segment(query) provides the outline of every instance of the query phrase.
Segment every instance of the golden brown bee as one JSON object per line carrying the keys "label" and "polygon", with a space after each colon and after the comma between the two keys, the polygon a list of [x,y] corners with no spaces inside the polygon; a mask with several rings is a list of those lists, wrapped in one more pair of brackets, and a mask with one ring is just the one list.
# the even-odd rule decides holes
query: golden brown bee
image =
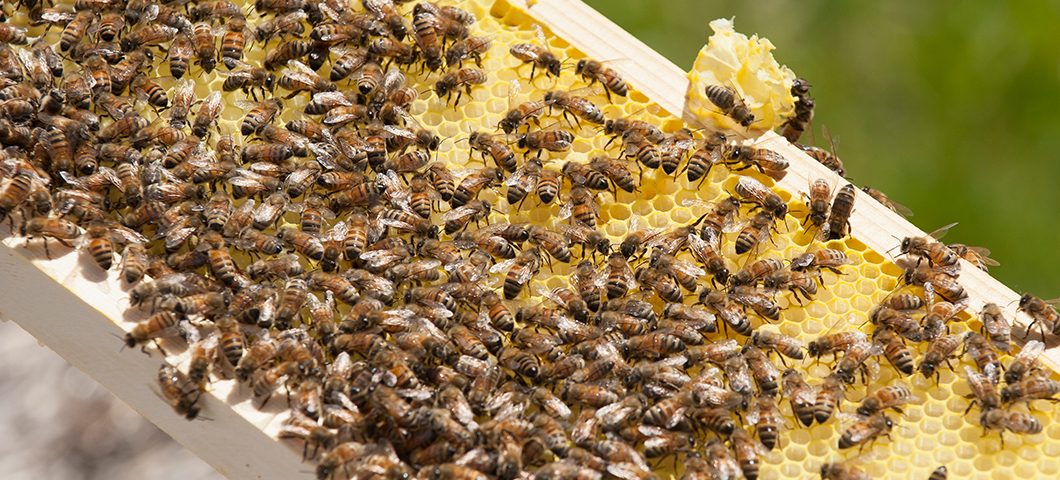
{"label": "golden brown bee", "polygon": [[944,362],[948,363],[948,359],[953,357],[961,342],[959,337],[955,335],[943,335],[932,341],[918,366],[918,370],[927,378],[933,375],[938,376],[937,368]]}
{"label": "golden brown bee", "polygon": [[706,288],[700,294],[699,301],[709,309],[714,311],[724,321],[726,325],[734,330],[738,333],[745,336],[751,336],[753,332],[751,322],[739,304],[730,300],[728,295],[722,291]]}
{"label": "golden brown bee", "polygon": [[1002,445],[1003,443],[1003,431],[1007,430],[1013,433],[1020,434],[1036,434],[1041,432],[1043,427],[1040,421],[1031,414],[1017,411],[1009,411],[1002,409],[992,409],[988,410],[983,410],[980,416],[980,421],[984,431],[988,429],[998,429],[1002,430]]}
{"label": "golden brown bee", "polygon": [[856,199],[854,186],[848,183],[842,187],[835,196],[827,223],[822,226],[818,236],[832,240],[842,238],[850,233],[849,217],[853,211],[854,204]]}
{"label": "golden brown bee", "polygon": [[93,220],[86,228],[85,233],[88,238],[85,248],[100,267],[105,270],[109,270],[113,261],[114,243],[120,244],[133,243],[142,244],[147,241],[146,237],[136,232],[123,227],[118,224],[100,220]]}
{"label": "golden brown bee", "polygon": [[861,341],[853,344],[844,350],[844,355],[836,364],[833,371],[841,378],[848,383],[854,382],[854,372],[865,368],[865,363],[870,357],[883,353],[882,348],[879,344],[867,341]]}
{"label": "golden brown bee", "polygon": [[455,66],[460,67],[469,57],[474,59],[477,65],[481,68],[482,64],[481,56],[487,52],[492,46],[495,35],[485,37],[473,36],[454,43],[449,47],[445,54],[446,64],[450,68]]}
{"label": "golden brown bee", "polygon": [[[737,171],[751,167],[758,169],[760,173],[766,174],[775,179],[779,179],[785,177],[785,170],[789,167],[789,162],[781,155],[773,150],[762,148],[756,148],[749,146],[734,146],[728,150],[726,164],[732,169]],[[741,163],[746,165],[740,168],[732,168],[732,166]]]}
{"label": "golden brown bee", "polygon": [[582,59],[578,63],[575,69],[575,74],[581,75],[583,79],[591,85],[599,82],[604,86],[609,102],[611,99],[611,92],[624,98],[627,94],[629,89],[628,85],[617,72],[603,63],[592,59]]}
{"label": "golden brown bee", "polygon": [[61,218],[43,218],[37,217],[31,219],[21,227],[21,232],[22,236],[27,237],[27,243],[31,238],[40,237],[44,239],[44,247],[49,259],[51,254],[48,251],[48,240],[51,239],[55,240],[67,247],[73,247],[68,241],[76,240],[81,234],[81,230],[76,224]]}
{"label": "golden brown bee", "polygon": [[487,219],[492,209],[492,205],[488,202],[477,200],[472,200],[465,205],[457,207],[442,215],[442,220],[445,221],[445,233],[451,235],[460,230],[465,230],[472,220],[477,224],[479,220]]}
{"label": "golden brown bee", "polygon": [[73,46],[79,43],[88,29],[92,24],[95,18],[95,13],[91,11],[78,11],[75,17],[67,24],[62,33],[60,39],[60,51],[65,52],[69,51]]}
{"label": "golden brown bee", "polygon": [[200,409],[197,404],[202,392],[198,385],[182,372],[171,366],[164,364],[160,367],[158,374],[158,381],[164,398],[177,413],[189,420],[197,419]]}
{"label": "golden brown bee", "polygon": [[755,399],[747,416],[748,423],[755,425],[756,431],[762,444],[770,451],[778,444],[779,431],[780,425],[784,423],[782,415],[778,407],[773,395],[760,394]]}
{"label": "golden brown bee", "polygon": [[216,66],[217,62],[217,57],[216,40],[213,31],[213,27],[208,23],[199,23],[194,25],[191,31],[191,38],[195,52],[195,55],[199,60],[200,65],[205,73],[211,73]]}
{"label": "golden brown bee", "polygon": [[1006,383],[1011,385],[1019,382],[1026,376],[1041,369],[1041,363],[1039,358],[1044,349],[1044,344],[1038,340],[1033,340],[1026,343],[1021,351],[1017,353],[1007,367],[1004,376]]}
{"label": "golden brown bee", "polygon": [[982,271],[988,272],[988,266],[997,266],[1001,264],[993,259],[989,258],[990,250],[983,247],[970,246],[962,244],[951,244],[946,247],[955,253],[957,256],[967,261]]}
{"label": "golden brown bee", "polygon": [[933,266],[951,266],[957,264],[960,257],[945,245],[936,241],[944,236],[956,223],[951,223],[932,232],[926,237],[907,237],[902,240],[900,253],[917,256],[930,261]]}
{"label": "golden brown bee", "polygon": [[742,353],[746,360],[749,369],[761,393],[767,395],[774,396],[779,393],[779,388],[778,381],[782,374],[763,351],[752,345],[744,346]]}
{"label": "golden brown bee", "polygon": [[820,475],[823,480],[871,480],[872,476],[857,467],[846,462],[837,462],[835,463],[826,463],[821,466]]}
{"label": "golden brown bee", "polygon": [[834,372],[824,379],[823,383],[817,388],[819,388],[813,409],[813,417],[821,424],[826,423],[835,411],[838,405],[844,397],[844,378]]}
{"label": "golden brown bee", "polygon": [[890,199],[882,192],[876,189],[867,186],[862,187],[862,191],[889,209],[905,217],[913,216],[913,212],[909,208]]}
{"label": "golden brown bee", "polygon": [[539,249],[535,248],[525,250],[516,257],[497,264],[490,268],[491,273],[498,273],[506,268],[511,267],[506,274],[504,284],[504,298],[510,300],[519,295],[523,288],[538,271],[541,263],[541,255]]}
{"label": "golden brown bee", "polygon": [[[780,220],[784,218],[788,211],[788,207],[781,197],[770,189],[757,180],[751,177],[741,177],[735,187],[735,192],[744,200],[754,203],[765,212],[771,214],[775,219]],[[833,217],[835,214],[835,206],[833,206]]]}
{"label": "golden brown bee", "polygon": [[632,174],[624,161],[607,157],[602,156],[591,159],[588,165],[588,170],[604,173],[618,187],[632,194],[637,188],[637,181]]}
{"label": "golden brown bee", "polygon": [[795,415],[804,426],[811,426],[816,417],[814,412],[816,400],[816,395],[813,389],[805,382],[801,373],[793,369],[789,369],[782,373],[782,389],[784,397],[788,398],[791,403],[792,409]]}
{"label": "golden brown bee", "polygon": [[202,139],[207,139],[209,136],[209,130],[211,126],[215,125],[220,114],[224,106],[221,92],[217,91],[212,91],[204,100],[197,112],[192,125],[192,134]]}
{"label": "golden brown bee", "polygon": [[649,287],[657,293],[659,297],[668,302],[679,303],[683,300],[683,295],[678,285],[671,276],[657,268],[649,267],[638,269],[635,273],[636,280],[644,287]]}
{"label": "golden brown bee", "polygon": [[[487,154],[492,157],[499,167],[508,172],[515,172],[518,167],[516,161],[515,153],[509,145],[493,136],[480,131],[476,131],[471,133],[469,140],[472,151],[479,151],[483,156],[484,159]],[[516,203],[520,200],[509,201],[510,205]],[[541,164],[537,163],[537,169],[540,170]],[[527,162],[523,168],[525,168],[532,162]],[[534,187],[530,187],[525,190],[528,191]]]}
{"label": "golden brown bee", "polygon": [[585,120],[591,124],[600,125],[604,125],[605,118],[602,110],[586,98],[580,95],[585,94],[586,95],[595,93],[592,88],[574,90],[573,91],[553,90],[546,92],[544,98],[545,103],[551,108],[553,105],[563,110],[564,119],[569,114],[574,116],[580,126],[580,120]]}
{"label": "golden brown bee", "polygon": [[143,245],[138,243],[130,243],[125,246],[123,253],[122,270],[122,277],[128,283],[134,283],[142,279],[148,262],[147,254]]}
{"label": "golden brown bee", "polygon": [[1001,408],[1002,404],[1001,397],[998,392],[995,385],[985,376],[965,364],[964,368],[966,376],[966,380],[972,393],[971,398],[974,400],[969,404],[968,411],[978,402],[980,410],[984,412],[990,410]]}
{"label": "golden brown bee", "polygon": [[304,269],[298,261],[298,257],[292,253],[278,258],[266,259],[261,259],[246,267],[246,272],[248,276],[254,280],[279,278],[287,278],[301,275],[304,273]]}
{"label": "golden brown bee", "polygon": [[899,413],[903,413],[901,407],[912,401],[916,401],[917,397],[913,396],[908,388],[894,385],[880,388],[863,398],[860,405],[857,410],[858,415],[873,416],[882,411],[889,408],[894,410]]}
{"label": "golden brown bee", "polygon": [[429,71],[435,71],[442,66],[442,47],[439,37],[439,33],[435,27],[438,21],[436,15],[429,9],[425,9],[417,5],[413,18],[413,38],[420,52],[424,58],[425,65]]}
{"label": "golden brown bee", "polygon": [[773,224],[773,216],[768,212],[763,211],[752,217],[748,225],[740,231],[735,242],[735,249],[737,256],[754,250],[764,242],[771,239],[770,230]]}
{"label": "golden brown bee", "polygon": [[555,76],[559,76],[562,65],[559,59],[546,47],[537,44],[519,43],[510,46],[509,50],[511,55],[525,63],[532,63],[531,79],[536,72],[536,68],[540,67],[548,75]]}
{"label": "golden brown bee", "polygon": [[896,369],[906,375],[912,375],[914,371],[914,366],[912,353],[899,336],[890,330],[881,328],[873,331],[873,340],[882,346],[885,355],[894,367]]}
{"label": "golden brown bee", "polygon": [[931,268],[924,266],[910,266],[901,277],[904,284],[924,287],[925,297],[929,304],[934,303],[934,296],[937,294],[947,301],[955,303],[966,297],[967,293],[956,279],[957,269],[945,267]]}
{"label": "golden brown bee", "polygon": [[708,85],[705,89],[705,93],[708,99],[725,115],[731,118],[743,127],[748,127],[755,122],[755,117],[751,110],[735,90],[729,87],[717,85]]}
{"label": "golden brown bee", "polygon": [[463,206],[473,199],[477,198],[478,194],[484,187],[498,185],[503,179],[503,170],[496,168],[482,168],[474,171],[462,180],[453,193],[452,197],[449,201],[450,205],[455,208]]}
{"label": "golden brown bee", "polygon": [[1055,333],[1060,327],[1060,314],[1051,306],[1060,300],[1044,300],[1028,293],[1022,295],[1019,301],[1018,311],[1024,312],[1031,316],[1033,320],[1031,324],[1026,327],[1028,333],[1034,325],[1038,324],[1044,338],[1045,330]]}
{"label": "golden brown bee", "polygon": [[[783,355],[794,360],[802,360],[804,356],[802,343],[796,339],[785,335],[764,330],[758,330],[753,333],[751,337],[751,343],[760,348],[766,348],[774,350]],[[815,353],[811,350],[811,356]]]}
{"label": "golden brown bee", "polygon": [[968,332],[964,337],[964,347],[969,356],[973,359],[982,373],[996,385],[1000,381],[1002,366],[999,359],[999,354],[993,342],[975,332]]}
{"label": "golden brown bee", "polygon": [[810,209],[803,223],[804,225],[808,222],[813,225],[819,227],[823,225],[827,220],[829,214],[832,195],[832,188],[827,179],[819,178],[810,183],[808,190],[807,200],[807,207]]}
{"label": "golden brown bee", "polygon": [[377,57],[386,57],[399,64],[410,64],[415,62],[418,56],[418,51],[403,43],[391,37],[381,37],[373,40],[368,46],[368,53]]}
{"label": "golden brown bee", "polygon": [[151,24],[125,35],[120,42],[122,52],[130,52],[145,46],[155,46],[172,41],[177,37],[178,29],[160,24]]}
{"label": "golden brown bee", "polygon": [[782,127],[781,135],[787,139],[790,143],[797,143],[807,126],[812,120],[814,114],[815,100],[804,95],[797,95],[798,99],[794,103],[794,116],[787,118]]}
{"label": "golden brown bee", "polygon": [[486,80],[486,73],[481,70],[469,68],[463,68],[454,72],[450,72],[443,75],[434,85],[434,91],[439,98],[445,95],[447,103],[451,98],[453,91],[457,91],[457,98],[456,102],[459,103],[462,94],[467,93],[470,97],[471,91],[473,86],[483,84]]}
{"label": "golden brown bee", "polygon": [[126,347],[132,348],[139,344],[143,344],[154,339],[174,333],[177,325],[181,319],[180,315],[167,311],[163,311],[153,315],[143,322],[137,325],[130,331],[125,334],[123,338]]}
{"label": "golden brown bee", "polygon": [[626,348],[629,353],[635,355],[641,355],[652,358],[657,358],[685,351],[688,347],[681,339],[676,336],[662,332],[653,332],[633,337],[629,339]]}
{"label": "golden brown bee", "polygon": [[308,91],[312,94],[335,91],[337,87],[327,79],[318,75],[312,70],[297,60],[289,60],[287,63],[290,68],[286,69],[282,75],[276,80],[276,85],[292,92],[287,98],[291,98],[298,93],[304,91]]}
{"label": "golden brown bee", "polygon": [[[507,134],[511,134],[522,126],[530,121],[538,125],[538,118],[544,114],[547,104],[542,102],[530,101],[521,104],[507,111],[504,115],[498,126]],[[510,94],[510,98],[515,95]]]}
{"label": "golden brown bee", "polygon": [[241,125],[241,134],[248,136],[254,133],[258,133],[265,125],[269,124],[276,115],[283,110],[284,105],[282,101],[278,99],[272,98],[260,103],[241,102],[237,102],[237,104],[248,111]]}
{"label": "golden brown bee", "polygon": [[595,201],[595,196],[588,188],[581,186],[576,186],[571,189],[568,203],[564,205],[559,214],[559,219],[562,220],[570,217],[572,221],[577,221],[586,226],[596,226],[600,221],[600,205]]}
{"label": "golden brown bee", "polygon": [[768,449],[763,446],[760,442],[756,440],[743,428],[736,428],[733,432],[731,439],[734,452],[738,462],[745,476],[748,480],[757,480],[762,462],[760,455],[768,454]]}

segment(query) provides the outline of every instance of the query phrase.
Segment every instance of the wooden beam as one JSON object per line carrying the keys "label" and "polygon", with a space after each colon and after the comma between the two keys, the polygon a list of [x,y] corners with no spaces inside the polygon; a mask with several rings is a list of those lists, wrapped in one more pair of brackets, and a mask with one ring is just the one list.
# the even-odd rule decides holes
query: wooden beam
{"label": "wooden beam", "polygon": [[[285,444],[272,439],[283,417],[277,414],[286,410],[282,400],[270,404],[261,412],[251,404],[249,388],[238,386],[234,380],[214,382],[208,395],[202,395],[202,416],[209,420],[189,421],[176,414],[160,398],[156,378],[163,359],[146,355],[137,349],[122,349],[124,331],[112,319],[122,322],[128,302],[128,285],[118,278],[119,270],[114,268],[106,275],[87,254],[52,243],[49,249],[54,258],[41,261],[45,254],[39,239],[24,248],[25,239],[9,237],[0,242],[0,273],[4,286],[0,291],[0,316],[12,320],[71,364],[81,370],[229,479],[275,479],[314,478],[310,466],[301,464],[301,457]],[[125,323],[130,329],[135,323]]]}

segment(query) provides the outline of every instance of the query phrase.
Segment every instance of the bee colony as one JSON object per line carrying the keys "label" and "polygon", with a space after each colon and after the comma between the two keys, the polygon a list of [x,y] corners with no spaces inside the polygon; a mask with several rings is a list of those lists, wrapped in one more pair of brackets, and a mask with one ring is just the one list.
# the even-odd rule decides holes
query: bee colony
{"label": "bee colony", "polygon": [[[501,1],[451,4],[275,0],[162,4],[83,0],[74,5],[21,5],[4,26],[1,140],[5,145],[0,206],[12,230],[2,268],[22,274],[3,299],[8,315],[92,375],[126,367],[130,396],[159,395],[136,406],[165,429],[184,432],[183,443],[231,476],[277,475],[328,478],[655,478],[925,478],[941,466],[959,478],[1057,475],[1060,438],[1048,399],[1060,389],[1038,360],[1043,343],[1015,347],[1004,326],[1013,324],[1051,335],[1058,314],[1030,295],[1019,301],[966,260],[979,250],[944,245],[908,226],[842,178],[842,164],[825,149],[795,146],[814,109],[808,83],[775,65],[761,41],[738,36],[723,24],[688,79],[655,71],[659,81],[593,58],[600,47],[570,25],[581,3],[542,2],[526,8]],[[48,275],[88,300],[59,291],[49,307],[73,318],[113,317],[125,338],[74,329],[65,340],[39,326],[55,321],[19,306]],[[244,440],[267,451],[256,428],[288,444],[295,454],[219,460],[216,453]],[[721,38],[758,47],[720,69]],[[747,77],[770,78],[771,88],[754,88]],[[212,431],[222,425],[240,425],[225,436]],[[81,355],[75,342],[101,346]]]}

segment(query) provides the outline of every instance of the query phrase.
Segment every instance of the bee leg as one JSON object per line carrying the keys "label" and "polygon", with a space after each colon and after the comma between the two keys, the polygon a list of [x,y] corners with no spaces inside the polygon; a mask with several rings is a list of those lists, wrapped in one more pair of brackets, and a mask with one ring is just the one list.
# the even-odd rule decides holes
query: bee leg
{"label": "bee leg", "polygon": [[290,94],[284,97],[286,99],[290,99],[297,95],[301,91],[295,91]]}

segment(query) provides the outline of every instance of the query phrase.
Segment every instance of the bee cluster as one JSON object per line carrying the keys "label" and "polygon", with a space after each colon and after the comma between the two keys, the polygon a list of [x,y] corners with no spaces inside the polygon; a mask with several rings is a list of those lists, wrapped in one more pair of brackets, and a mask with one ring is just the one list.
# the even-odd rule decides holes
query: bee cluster
{"label": "bee cluster", "polygon": [[[902,425],[884,413],[919,400],[904,384],[867,386],[879,378],[877,357],[888,359],[899,374],[937,377],[962,346],[976,368],[964,367],[984,427],[1035,434],[1044,428],[1034,416],[1006,406],[1060,392],[1036,359],[1044,345],[1030,342],[1003,372],[1007,386],[997,391],[1012,330],[998,306],[989,304],[979,316],[985,333],[948,334],[964,327],[967,298],[957,279],[960,258],[991,266],[983,248],[939,244],[935,238],[906,238],[901,251],[913,258],[894,292],[861,292],[876,305],[859,312],[876,326],[872,334],[836,327],[806,343],[767,324],[791,324],[856,269],[863,256],[847,256],[848,222],[856,198],[853,185],[814,180],[801,207],[767,184],[784,176],[789,161],[775,151],[732,141],[723,131],[704,134],[655,116],[608,64],[585,58],[560,60],[542,29],[505,27],[474,2],[458,7],[425,2],[260,0],[246,7],[226,1],[161,4],[139,0],[78,0],[72,7],[23,3],[13,15],[26,18],[38,37],[8,23],[0,25],[0,142],[4,143],[0,213],[27,238],[81,247],[103,270],[120,269],[134,308],[148,316],[124,337],[128,347],[174,345],[189,352],[185,367],[161,366],[157,382],[177,413],[194,420],[211,381],[237,380],[263,405],[273,399],[291,407],[279,437],[300,441],[319,478],[542,479],[638,479],[658,477],[649,459],[678,456],[687,479],[757,477],[768,452],[778,448],[788,417],[806,425],[829,423],[860,379],[868,391],[837,442],[839,450],[868,445]],[[755,117],[732,88],[712,85],[705,93],[718,109],[746,127]],[[795,143],[814,114],[807,82],[793,84],[797,113],[780,128]],[[1057,312],[1029,294],[1019,304],[1046,332],[1060,328]],[[853,465],[824,464],[822,478],[859,478]],[[842,175],[842,163],[825,149],[802,148]],[[495,46],[494,31],[525,34],[527,41]],[[838,356],[825,375],[811,375],[809,361]],[[929,342],[919,365],[905,342]],[[668,220],[646,225],[646,213],[670,208]],[[673,195],[681,188],[681,206],[643,201]],[[534,99],[516,102],[521,85],[530,85]],[[865,191],[897,211],[902,208],[875,190]],[[220,77],[206,90],[197,76]],[[482,168],[453,168],[476,160]],[[223,131],[237,120],[239,134]]]}

